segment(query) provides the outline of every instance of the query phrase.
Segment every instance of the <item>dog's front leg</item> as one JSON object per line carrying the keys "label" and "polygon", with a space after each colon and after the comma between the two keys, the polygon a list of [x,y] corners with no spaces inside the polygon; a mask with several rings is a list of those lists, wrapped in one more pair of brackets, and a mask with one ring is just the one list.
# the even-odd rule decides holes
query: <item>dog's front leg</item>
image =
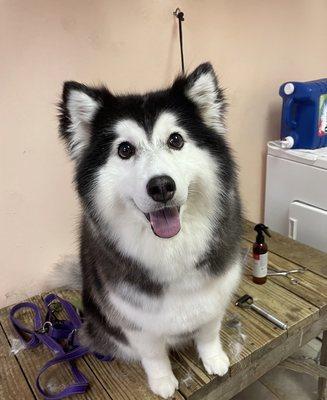
{"label": "dog's front leg", "polygon": [[221,320],[215,320],[207,324],[206,324],[200,328],[195,337],[196,346],[200,357],[206,370],[210,374],[216,374],[222,376],[226,374],[229,368],[230,363],[228,357],[222,348],[220,337]]}
{"label": "dog's front leg", "polygon": [[163,338],[156,337],[144,332],[134,332],[127,335],[131,346],[137,351],[144,369],[147,375],[149,385],[152,391],[162,397],[165,398],[172,396],[178,387],[178,382],[173,373],[167,351],[166,344]]}

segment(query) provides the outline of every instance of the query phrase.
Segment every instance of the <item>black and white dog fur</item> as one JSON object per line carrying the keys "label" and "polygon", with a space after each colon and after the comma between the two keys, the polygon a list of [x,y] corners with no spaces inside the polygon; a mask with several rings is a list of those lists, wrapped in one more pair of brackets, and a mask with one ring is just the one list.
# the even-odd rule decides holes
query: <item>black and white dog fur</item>
{"label": "black and white dog fur", "polygon": [[169,348],[177,346],[192,338],[208,374],[224,375],[229,369],[229,360],[222,348],[219,336],[221,322],[232,293],[238,284],[241,271],[240,255],[241,211],[236,166],[225,138],[224,114],[226,103],[212,66],[206,62],[189,75],[178,77],[169,89],[138,95],[115,95],[104,87],[93,88],[74,82],[65,82],[60,110],[60,133],[76,166],[75,182],[82,206],[82,216],[80,232],[80,262],[82,273],[83,299],[85,323],[80,335],[81,341],[92,350],[127,360],[141,360],[152,391],[165,398],[173,395],[178,383],[172,371],[168,355]]}

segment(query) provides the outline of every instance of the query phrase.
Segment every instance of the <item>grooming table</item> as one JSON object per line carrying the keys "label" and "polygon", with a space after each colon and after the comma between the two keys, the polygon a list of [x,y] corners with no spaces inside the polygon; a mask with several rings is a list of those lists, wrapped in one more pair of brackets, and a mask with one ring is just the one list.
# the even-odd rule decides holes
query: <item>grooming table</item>
{"label": "grooming table", "polygon": [[[306,273],[291,275],[298,280],[298,284],[291,283],[291,279],[281,276],[269,277],[265,285],[257,285],[251,282],[250,267],[246,266],[240,287],[235,295],[234,300],[246,293],[252,295],[257,303],[288,324],[288,330],[282,330],[251,310],[238,308],[231,303],[225,318],[221,334],[225,349],[231,360],[231,365],[228,375],[221,377],[207,375],[192,346],[180,352],[170,354],[174,372],[179,381],[179,390],[172,398],[178,400],[186,399],[227,400],[255,381],[272,368],[278,365],[303,373],[311,374],[319,377],[319,398],[324,400],[326,395],[327,361],[327,254],[272,232],[272,238],[267,240],[269,251],[269,266],[276,271],[297,269],[299,266],[307,268]],[[8,307],[0,310],[0,400],[15,399],[41,399],[35,386],[35,380],[39,370],[52,355],[47,349],[41,345],[34,349],[21,350],[16,355],[10,354],[10,347],[15,337],[8,320]],[[89,354],[76,363],[89,380],[90,386],[86,394],[73,396],[72,398],[99,400],[109,399],[116,400],[151,400],[160,398],[151,393],[147,387],[145,375],[141,367],[135,364],[129,365],[119,361],[102,362]],[[299,348],[320,334],[323,331],[323,341],[320,366],[310,360],[297,360],[291,357]],[[71,381],[69,368],[65,365],[53,368],[52,374],[45,377],[49,389],[61,389]],[[255,236],[252,223],[245,221],[243,240],[244,246],[251,247]],[[79,297],[79,292],[59,290],[55,292],[67,300],[76,301]],[[42,306],[44,294],[28,299]],[[32,314],[27,311],[20,316],[25,323],[31,320]]]}

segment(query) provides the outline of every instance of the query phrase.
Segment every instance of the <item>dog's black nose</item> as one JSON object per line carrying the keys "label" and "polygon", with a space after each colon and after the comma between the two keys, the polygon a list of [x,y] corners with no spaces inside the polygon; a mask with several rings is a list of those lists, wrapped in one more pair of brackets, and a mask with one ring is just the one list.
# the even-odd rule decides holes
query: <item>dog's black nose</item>
{"label": "dog's black nose", "polygon": [[148,182],[147,187],[147,191],[150,197],[157,202],[161,202],[165,203],[169,200],[173,198],[176,190],[176,186],[174,180],[169,176],[166,175],[154,177]]}

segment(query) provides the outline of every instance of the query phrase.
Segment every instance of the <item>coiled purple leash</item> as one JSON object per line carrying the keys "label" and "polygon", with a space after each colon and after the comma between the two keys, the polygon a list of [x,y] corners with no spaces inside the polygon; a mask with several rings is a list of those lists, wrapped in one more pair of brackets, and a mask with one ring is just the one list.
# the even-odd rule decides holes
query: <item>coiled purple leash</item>
{"label": "coiled purple leash", "polygon": [[[45,297],[44,301],[47,311],[46,317],[44,323],[43,321],[40,308],[36,304],[29,302],[20,303],[12,307],[9,314],[10,321],[20,338],[27,348],[33,348],[42,343],[55,353],[55,357],[47,362],[41,369],[36,379],[36,385],[40,393],[47,400],[58,400],[74,394],[81,394],[86,392],[89,384],[85,376],[78,369],[74,361],[83,356],[89,352],[88,348],[81,346],[78,342],[76,333],[82,324],[82,321],[73,305],[69,302],[54,294],[50,294]],[[41,375],[49,368],[55,365],[65,362],[69,364],[75,383],[67,387],[63,390],[55,394],[48,394],[42,387],[40,383]],[[33,318],[34,329],[30,329],[20,322],[15,316],[18,311],[23,309],[31,309],[34,313],[34,320]],[[59,320],[55,315],[53,308],[54,303],[59,303],[66,312],[68,316],[68,320]],[[102,361],[113,361],[113,356],[105,356],[95,353],[93,354]]]}

